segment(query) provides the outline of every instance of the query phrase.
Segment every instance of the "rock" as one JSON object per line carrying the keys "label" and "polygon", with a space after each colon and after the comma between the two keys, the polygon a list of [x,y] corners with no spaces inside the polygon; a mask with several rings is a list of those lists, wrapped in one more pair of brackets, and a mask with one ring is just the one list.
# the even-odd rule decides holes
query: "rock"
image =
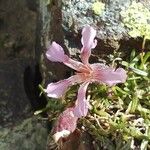
{"label": "rock", "polygon": [[3,150],[11,150],[9,149],[18,150],[42,150],[46,149],[46,142],[48,134],[46,125],[45,124],[47,123],[40,121],[42,120],[38,120],[38,118],[32,116],[31,118],[28,118],[14,126],[14,125],[8,128],[0,128],[0,149]]}
{"label": "rock", "polygon": [[[37,89],[39,82],[41,82],[40,74],[38,71],[37,63],[35,59],[35,43],[36,39],[35,35],[36,29],[36,13],[28,9],[27,5],[25,0],[20,1],[20,0],[15,1],[11,0],[6,1],[2,0],[0,3],[0,86],[0,118],[2,127],[10,127],[17,123],[22,121],[33,113],[33,109],[34,110],[39,108],[38,100],[39,102],[39,92]],[[40,104],[40,108],[45,107]]]}
{"label": "rock", "polygon": [[[38,33],[36,47],[36,57],[40,64],[40,67],[43,79],[43,84],[46,86],[49,82],[56,81],[57,81],[64,78],[65,77],[67,77],[68,72],[68,68],[66,67],[62,64],[54,62],[54,63],[50,61],[45,57],[46,47],[53,41],[55,41],[63,47],[66,52],[68,52],[67,51],[64,40],[64,35],[62,25],[61,3],[62,2],[57,0],[53,1],[49,0],[42,1],[44,0],[39,0],[38,11],[38,16],[37,31]],[[56,66],[57,64],[57,68]]]}
{"label": "rock", "polygon": [[36,12],[38,8],[38,1],[36,0],[31,0],[33,1],[29,0],[26,0],[27,5],[29,9]]}
{"label": "rock", "polygon": [[39,94],[37,87],[39,83],[43,79],[40,79],[40,73],[37,73],[38,71],[37,63],[35,59],[35,43],[36,39],[35,35],[36,29],[36,13],[28,9],[27,5],[25,0],[21,1],[17,0],[17,1],[10,0],[6,1],[2,0],[0,3],[0,62],[0,86],[1,84],[0,91],[0,117],[2,126],[7,126],[15,123],[26,118],[30,114],[32,109],[38,108],[38,104]]}
{"label": "rock", "polygon": [[25,118],[29,115],[30,115],[33,110],[45,107],[42,105],[44,101],[43,101],[39,98],[38,87],[38,83],[35,83],[35,76],[34,78],[35,73],[34,64],[33,60],[27,59],[15,59],[17,60],[13,60],[0,62],[0,86],[1,84],[0,92],[0,114],[1,126],[6,126],[14,124],[14,123],[24,119]]}
{"label": "rock", "polygon": [[26,4],[26,2],[25,0],[19,1],[20,0],[15,1],[11,0],[5,1],[6,0],[1,0],[0,3],[0,60],[8,60],[16,58],[34,58],[35,51],[34,49],[35,45],[35,41],[36,37],[35,38],[36,26],[36,13],[32,11],[29,10]]}
{"label": "rock", "polygon": [[15,150],[42,150],[46,148],[47,133],[48,134],[46,122],[40,121],[34,116],[33,117],[33,112],[38,109],[45,107],[46,103],[43,98],[38,96],[40,92],[38,88],[38,84],[43,80],[39,71],[39,67],[37,58],[35,50],[36,42],[36,31],[37,15],[35,7],[30,7],[32,3],[26,3],[26,0],[15,0],[17,1],[10,0],[6,1],[2,0],[0,2],[0,123],[0,150],[8,150],[12,149]]}
{"label": "rock", "polygon": [[[84,0],[80,1],[76,0],[70,1],[72,0],[62,0],[62,24],[64,32],[65,39],[68,41],[69,45],[68,50],[70,46],[71,47],[74,47],[76,44],[76,47],[81,48],[80,40],[81,35],[80,37],[81,29],[87,24],[92,25],[97,31],[98,46],[94,49],[96,54],[101,56],[101,54],[109,54],[113,52],[113,50],[117,50],[119,49],[125,52],[126,52],[133,49],[131,48],[135,48],[140,49],[141,47],[142,39],[136,38],[138,39],[135,39],[131,38],[128,34],[128,30],[123,24],[120,13],[123,9],[125,11],[131,4],[134,0],[109,0],[104,2],[105,6],[104,10],[101,14],[97,15],[95,14],[92,6],[97,1],[95,0],[90,1],[88,0]],[[150,8],[150,3],[147,1],[141,1],[141,3],[144,3],[145,7]]]}

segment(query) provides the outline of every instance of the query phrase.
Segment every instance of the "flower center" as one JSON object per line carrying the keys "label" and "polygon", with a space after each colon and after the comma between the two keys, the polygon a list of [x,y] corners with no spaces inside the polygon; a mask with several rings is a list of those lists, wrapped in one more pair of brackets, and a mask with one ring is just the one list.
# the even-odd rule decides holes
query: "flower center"
{"label": "flower center", "polygon": [[80,72],[75,73],[81,77],[79,78],[83,81],[81,82],[90,81],[91,81],[93,77],[93,71],[91,67],[90,66],[86,66],[86,68],[82,69],[81,72]]}

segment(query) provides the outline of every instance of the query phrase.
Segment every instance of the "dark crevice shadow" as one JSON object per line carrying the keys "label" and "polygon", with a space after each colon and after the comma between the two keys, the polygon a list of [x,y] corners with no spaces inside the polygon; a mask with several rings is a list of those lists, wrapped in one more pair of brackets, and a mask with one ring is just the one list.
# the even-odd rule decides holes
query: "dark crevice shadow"
{"label": "dark crevice shadow", "polygon": [[29,66],[25,69],[24,74],[24,88],[27,96],[31,104],[33,111],[35,111],[46,107],[47,102],[45,96],[43,95],[40,96],[40,92],[41,92],[38,86],[39,86],[39,85],[42,81],[42,77],[39,69],[39,65],[37,63],[34,68],[32,68]]}

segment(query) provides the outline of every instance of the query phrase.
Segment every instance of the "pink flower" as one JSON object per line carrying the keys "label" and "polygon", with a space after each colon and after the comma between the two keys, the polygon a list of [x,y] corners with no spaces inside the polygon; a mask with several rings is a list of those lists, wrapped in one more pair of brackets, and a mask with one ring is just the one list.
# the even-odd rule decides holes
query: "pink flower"
{"label": "pink flower", "polygon": [[78,117],[79,118],[87,115],[89,105],[87,100],[86,99],[86,91],[89,84],[93,82],[97,82],[103,84],[107,84],[108,86],[112,86],[118,83],[123,83],[125,82],[127,77],[126,72],[123,68],[117,68],[119,69],[112,68],[103,64],[98,63],[90,64],[89,63],[89,58],[91,54],[91,49],[95,48],[97,44],[97,40],[95,40],[96,32],[93,28],[87,25],[83,28],[81,42],[83,46],[81,50],[81,58],[82,62],[78,62],[78,61],[72,59],[65,54],[62,47],[55,42],[54,42],[48,47],[48,51],[46,53],[47,58],[52,61],[62,62],[63,63],[69,67],[75,70],[76,70],[76,75],[74,75],[67,79],[54,83],[50,83],[47,87],[46,92],[49,97],[59,98],[59,97],[63,96],[69,87],[70,86],[77,83],[81,84],[78,93],[77,100],[75,106],[72,111],[73,111],[74,115]]}
{"label": "pink flower", "polygon": [[57,142],[58,142],[59,139],[62,138],[66,137],[76,129],[76,128],[78,117],[75,116],[73,112],[73,109],[75,109],[71,107],[69,108],[68,108],[61,114],[60,115],[56,123],[56,124],[53,129],[54,134],[53,137],[56,143]]}
{"label": "pink flower", "polygon": [[79,117],[80,118],[82,116],[86,116],[87,112],[88,112],[89,104],[89,103],[86,99],[86,91],[89,84],[89,82],[84,82],[86,83],[81,84],[80,89],[79,87],[78,94],[76,104],[73,111],[74,111],[75,116]]}
{"label": "pink flower", "polygon": [[63,62],[69,59],[69,57],[68,56],[64,54],[64,51],[62,47],[55,42],[51,42],[53,43],[47,48],[49,49],[46,53],[47,58],[52,61],[57,62]]}

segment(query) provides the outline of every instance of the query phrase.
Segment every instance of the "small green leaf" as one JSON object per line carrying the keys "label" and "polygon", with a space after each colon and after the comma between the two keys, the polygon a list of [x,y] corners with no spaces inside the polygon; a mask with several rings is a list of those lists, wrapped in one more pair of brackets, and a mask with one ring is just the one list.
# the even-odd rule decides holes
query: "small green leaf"
{"label": "small green leaf", "polygon": [[146,76],[148,75],[148,73],[139,69],[129,66],[130,69],[132,69],[132,71],[139,75]]}
{"label": "small green leaf", "polygon": [[150,57],[150,52],[147,52],[144,56],[143,61],[144,65],[146,62]]}
{"label": "small green leaf", "polygon": [[135,57],[135,53],[136,55],[135,50],[136,49],[133,49],[130,55],[130,61],[132,61]]}
{"label": "small green leaf", "polygon": [[116,86],[114,87],[112,88],[114,88],[119,92],[125,95],[128,95],[128,93],[122,90],[120,87]]}

